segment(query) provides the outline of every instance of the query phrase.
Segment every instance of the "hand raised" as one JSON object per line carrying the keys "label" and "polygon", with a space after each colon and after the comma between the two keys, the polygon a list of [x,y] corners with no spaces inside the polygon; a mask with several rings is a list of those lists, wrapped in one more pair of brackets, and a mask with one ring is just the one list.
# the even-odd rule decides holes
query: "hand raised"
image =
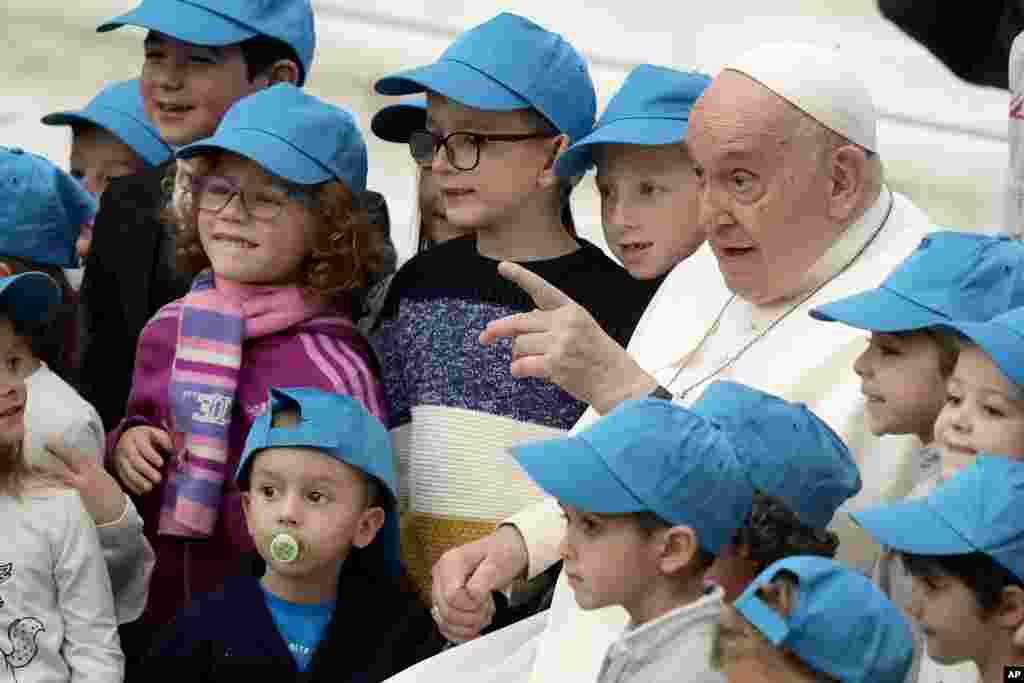
{"label": "hand raised", "polygon": [[603,414],[625,399],[644,397],[658,385],[619,344],[604,332],[588,311],[541,277],[517,264],[504,262],[499,265],[499,272],[530,295],[537,307],[534,311],[512,315],[491,322],[480,336],[481,344],[491,344],[500,338],[513,338],[513,360],[510,370],[514,377],[538,377],[554,383],[581,401],[591,404]]}

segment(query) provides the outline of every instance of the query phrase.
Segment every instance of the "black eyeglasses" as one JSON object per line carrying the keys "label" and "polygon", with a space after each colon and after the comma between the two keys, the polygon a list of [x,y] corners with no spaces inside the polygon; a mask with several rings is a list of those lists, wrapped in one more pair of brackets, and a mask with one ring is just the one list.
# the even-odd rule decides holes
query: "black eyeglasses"
{"label": "black eyeglasses", "polygon": [[552,137],[552,134],[540,132],[515,134],[485,134],[466,132],[455,132],[443,137],[426,130],[418,130],[411,133],[409,139],[410,152],[414,160],[423,167],[431,165],[438,150],[444,146],[448,162],[457,170],[468,171],[475,169],[479,164],[481,146],[488,142],[514,142]]}

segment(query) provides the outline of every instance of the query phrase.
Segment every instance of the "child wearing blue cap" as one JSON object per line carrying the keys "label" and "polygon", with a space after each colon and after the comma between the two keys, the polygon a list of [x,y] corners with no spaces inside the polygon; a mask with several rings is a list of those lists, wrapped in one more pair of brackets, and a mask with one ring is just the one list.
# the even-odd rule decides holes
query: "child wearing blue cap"
{"label": "child wearing blue cap", "polygon": [[103,458],[105,432],[95,409],[76,392],[69,382],[74,377],[71,344],[77,337],[76,301],[63,269],[79,263],[74,248],[82,226],[92,221],[96,208],[95,200],[73,178],[46,159],[22,150],[0,147],[0,277],[31,271],[45,272],[60,285],[62,296],[48,322],[24,331],[26,357],[20,371],[28,386],[29,403],[26,415],[27,427],[26,456],[32,465],[46,462],[45,444],[51,438],[63,439],[71,446],[96,458]]}
{"label": "child wearing blue cap", "polygon": [[[565,210],[572,184],[559,178],[554,170],[557,156],[593,128],[597,97],[584,59],[565,38],[515,14],[503,13],[461,34],[435,63],[380,79],[374,88],[384,95],[427,94],[426,130],[413,131],[408,143],[415,162],[429,167],[439,186],[448,223],[474,234],[456,238],[413,257],[395,274],[371,340],[382,360],[390,428],[412,435],[431,426],[412,417],[416,409],[429,405],[439,419],[463,420],[465,410],[545,427],[568,430],[584,411],[585,404],[545,380],[512,378],[507,369],[512,358],[511,341],[483,347],[477,340],[490,320],[533,309],[529,296],[497,272],[501,260],[518,261],[579,302],[618,343],[625,345],[654,291],[634,279],[596,246],[576,237]],[[434,507],[409,513],[409,526],[430,531],[403,534],[403,544],[417,547],[421,561],[406,560],[425,595],[430,591],[430,567],[454,542],[472,540],[481,534]],[[450,471],[456,446],[431,438],[428,448],[419,450],[410,466]],[[472,511],[479,500],[463,500],[459,506]],[[446,491],[435,498],[443,503],[456,493]],[[487,526],[498,519],[475,520]],[[409,498],[414,509],[422,502]]]}
{"label": "child wearing blue cap", "polygon": [[[102,463],[105,449],[105,431],[96,410],[61,376],[66,366],[64,340],[75,332],[74,308],[68,305],[68,291],[63,268],[76,262],[75,242],[80,224],[92,219],[96,200],[71,177],[48,160],[21,150],[0,147],[0,277],[16,277],[29,272],[48,274],[58,293],[55,302],[45,302],[48,314],[32,325],[17,324],[9,341],[7,364],[23,382],[27,395],[24,411],[24,437],[20,455],[28,466],[58,472],[64,469],[50,451],[51,443],[62,444],[78,467],[84,458]],[[138,618],[145,600],[153,554],[142,534],[142,520],[130,499],[108,478],[109,487],[84,487],[80,492],[99,525],[100,538],[111,573],[118,617],[122,624]],[[117,502],[109,499],[115,489],[124,506],[117,512]]]}
{"label": "child wearing blue cap", "polygon": [[[56,112],[43,116],[41,123],[53,126],[66,125],[71,127],[70,173],[90,192],[98,198],[113,179],[135,174],[168,162],[173,154],[170,146],[161,139],[154,125],[145,117],[138,79],[109,84],[82,109]],[[77,251],[82,261],[86,258],[92,240],[92,224],[82,230],[76,246]]]}
{"label": "child wearing blue cap", "polygon": [[937,421],[947,402],[947,380],[953,382],[962,344],[944,325],[951,321],[985,321],[1024,304],[1024,290],[1020,274],[1024,268],[1024,244],[1008,238],[949,231],[927,235],[915,251],[898,266],[879,287],[814,309],[810,315],[822,320],[836,321],[872,332],[869,347],[856,361],[853,369],[862,377],[868,415],[874,434],[910,434],[918,437],[923,445],[917,482],[928,482],[940,475],[940,463],[947,467],[956,454],[942,444]]}
{"label": "child wearing blue cap", "polygon": [[[416,162],[417,205],[413,220],[413,243],[418,253],[473,231],[452,224],[447,220],[437,178],[432,171],[431,165]],[[385,107],[378,111],[371,120],[371,129],[375,135],[383,140],[407,145],[413,132],[426,130],[426,96],[418,96],[414,99]]]}
{"label": "child wearing blue cap", "polygon": [[70,161],[70,174],[96,197],[101,196],[110,180],[140,172],[145,169],[162,165],[171,159],[172,151],[168,143],[160,138],[159,132],[144,112],[139,78],[111,84],[105,87],[81,109],[54,112],[42,117],[41,123],[51,126],[70,126],[72,134]]}
{"label": "child wearing blue cap", "polygon": [[[454,227],[446,219],[437,180],[429,167],[417,163],[415,185],[417,198],[411,223],[411,233],[408,242],[414,245],[418,253],[454,238],[464,235],[467,231]],[[377,137],[389,142],[407,144],[412,131],[426,129],[426,97],[418,96],[412,100],[384,107],[374,115],[371,121],[371,129]],[[363,298],[362,314],[358,321],[359,329],[368,335],[375,326],[393,279],[393,269],[387,275],[369,289]]]}
{"label": "child wearing blue cap", "polygon": [[983,322],[961,320],[944,323],[938,327],[960,334],[962,342],[957,364],[949,381],[947,401],[936,422],[936,437],[942,453],[944,471],[947,475],[971,462],[980,453],[997,454],[1016,459],[1024,459],[1024,348],[1020,345],[1024,335],[1024,308],[1017,308]]}
{"label": "child wearing blue cap", "polygon": [[3,520],[4,541],[0,549],[0,629],[10,639],[0,647],[3,669],[22,680],[75,681],[79,680],[122,681],[125,662],[119,646],[115,608],[110,578],[95,526],[77,493],[62,487],[56,479],[31,467],[24,454],[27,391],[21,366],[30,360],[24,341],[25,329],[44,323],[57,307],[61,295],[57,283],[44,273],[30,272],[0,278],[0,353],[5,361],[0,364],[0,516]]}
{"label": "child wearing blue cap", "polygon": [[700,225],[699,187],[685,143],[690,109],[711,80],[707,75],[694,72],[687,73],[652,65],[640,65],[630,72],[621,88],[612,98],[593,130],[577,142],[558,158],[555,171],[564,178],[578,177],[597,164],[596,184],[601,198],[603,228],[609,248],[634,278],[647,280],[659,278],[688,257],[704,242],[704,231]]}
{"label": "child wearing blue cap", "polygon": [[704,583],[704,575],[721,549],[739,529],[750,510],[754,494],[731,436],[697,413],[664,401],[648,399],[628,402],[573,437],[518,446],[511,451],[522,468],[547,493],[558,500],[568,524],[560,549],[564,564],[563,569],[580,607],[589,610],[616,605],[625,609],[631,619],[625,633],[608,649],[598,680],[602,683],[633,681],[721,681],[710,669],[711,640],[724,595],[721,588]]}
{"label": "child wearing blue cap", "polygon": [[[234,0],[143,0],[136,8],[98,27],[103,32],[130,25],[147,31],[140,43],[141,57],[140,89],[145,115],[154,124],[162,141],[174,148],[211,136],[227,110],[241,98],[277,83],[304,84],[312,67],[315,45],[314,15],[309,0],[269,0],[251,3]],[[115,181],[107,190],[96,222],[82,287],[87,314],[81,383],[84,396],[96,406],[108,431],[115,427],[123,416],[131,384],[134,355],[143,326],[159,308],[187,292],[190,283],[174,271],[174,235],[159,217],[168,199],[164,181],[173,171],[173,164],[167,163]]]}
{"label": "child wearing blue cap", "polygon": [[910,626],[894,604],[863,575],[827,558],[795,556],[783,559],[766,568],[751,584],[734,604],[723,609],[714,644],[714,660],[732,683],[820,683],[825,680],[846,683],[902,683],[911,665],[913,646]]}
{"label": "child wearing blue cap", "polygon": [[[822,320],[840,322],[872,332],[868,349],[855,361],[854,370],[862,377],[868,417],[875,434],[912,434],[922,441],[916,483],[908,497],[917,498],[926,495],[961,458],[943,444],[944,425],[952,414],[950,397],[961,355],[970,364],[976,356],[957,335],[943,326],[951,320],[984,321],[1024,303],[1024,292],[1019,275],[1024,267],[1024,245],[1013,239],[950,231],[932,233],[876,288],[812,310],[811,315]],[[911,582],[894,552],[884,549],[872,572],[875,581],[906,613],[911,607]],[[914,679],[919,661],[915,660]],[[944,675],[957,676],[953,670]]]}
{"label": "child wearing blue cap", "polygon": [[693,406],[693,410],[718,428],[728,431],[735,442],[742,445],[737,452],[743,463],[745,475],[754,489],[753,505],[743,524],[729,541],[723,544],[705,578],[723,587],[727,603],[735,600],[760,572],[777,560],[794,555],[834,557],[840,544],[837,535],[828,528],[840,506],[859,492],[862,484],[857,465],[847,446],[835,432],[805,405],[790,402],[752,387],[730,381],[719,380],[710,384]]}
{"label": "child wearing blue cap", "polygon": [[961,347],[955,336],[939,326],[951,320],[984,321],[1024,303],[1024,291],[1019,274],[1024,266],[1024,244],[1004,238],[949,231],[927,235],[915,251],[898,266],[879,287],[814,309],[810,315],[822,320],[836,321],[872,332],[868,348],[855,362],[854,369],[861,377],[871,429],[876,435],[910,434],[919,438],[922,444],[917,482],[934,479],[940,472],[939,450],[950,455],[936,440],[939,414],[947,400],[946,382],[953,373]]}
{"label": "child wearing blue cap", "polygon": [[[312,388],[269,389],[268,410],[253,422],[235,478],[241,491],[247,525],[260,556],[251,573],[229,579],[222,589],[193,601],[164,632],[146,662],[156,677],[193,681],[223,681],[255,676],[265,680],[380,681],[438,651],[442,642],[429,614],[414,595],[391,578],[388,566],[394,551],[382,529],[388,524],[395,529],[397,489],[390,439],[382,424],[353,398]],[[359,625],[353,629],[353,616],[358,615]]]}
{"label": "child wearing blue cap", "polygon": [[379,268],[385,252],[383,237],[354,198],[365,189],[367,162],[365,144],[351,114],[282,83],[241,100],[229,111],[213,136],[179,150],[178,157],[195,160],[195,211],[180,228],[177,246],[181,271],[195,276],[190,293],[160,310],[142,331],[126,418],[108,438],[110,463],[124,486],[143,499],[143,516],[158,558],[145,620],[155,626],[166,623],[193,592],[212,590],[231,572],[239,555],[253,547],[243,523],[240,499],[226,476],[241,457],[244,436],[255,417],[265,410],[267,386],[297,384],[353,396],[382,420],[386,413],[371,349],[349,318],[350,296]]}
{"label": "child wearing blue cap", "polygon": [[[960,678],[985,683],[1004,681],[1004,666],[1024,664],[1024,648],[1014,644],[1014,634],[1024,623],[1024,516],[1020,502],[1024,489],[1024,464],[1001,456],[981,455],[926,497],[857,512],[852,518],[879,541],[897,551],[913,581],[912,615],[924,633],[930,658],[942,664],[974,662],[981,678]],[[936,680],[923,667],[920,680]]]}

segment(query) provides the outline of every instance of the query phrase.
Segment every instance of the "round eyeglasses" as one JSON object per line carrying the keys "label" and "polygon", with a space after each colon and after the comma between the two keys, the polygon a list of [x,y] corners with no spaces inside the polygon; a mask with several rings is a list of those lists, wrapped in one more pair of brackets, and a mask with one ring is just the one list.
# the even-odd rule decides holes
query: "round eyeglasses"
{"label": "round eyeglasses", "polygon": [[214,212],[221,212],[237,194],[248,215],[255,219],[271,221],[277,218],[289,201],[299,201],[311,206],[314,201],[314,196],[310,191],[300,188],[280,187],[242,188],[229,179],[221,176],[201,176],[193,180],[198,196],[197,205],[199,209]]}
{"label": "round eyeglasses", "polygon": [[409,146],[412,157],[420,166],[431,166],[438,150],[443,146],[449,165],[460,171],[471,171],[479,165],[481,146],[488,142],[514,142],[552,137],[557,134],[540,132],[515,134],[486,134],[467,132],[454,132],[446,136],[441,136],[426,130],[418,130],[411,133],[409,139]]}

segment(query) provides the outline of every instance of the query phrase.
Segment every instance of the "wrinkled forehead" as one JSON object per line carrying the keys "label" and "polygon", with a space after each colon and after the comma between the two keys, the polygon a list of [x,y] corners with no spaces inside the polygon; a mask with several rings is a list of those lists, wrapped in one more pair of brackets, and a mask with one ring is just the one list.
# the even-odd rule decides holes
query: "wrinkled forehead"
{"label": "wrinkled forehead", "polygon": [[699,98],[691,113],[688,136],[688,143],[695,157],[703,161],[703,157],[733,155],[775,155],[785,150],[793,144],[795,125],[804,115],[790,103],[748,76],[733,70],[724,70],[712,83]]}

